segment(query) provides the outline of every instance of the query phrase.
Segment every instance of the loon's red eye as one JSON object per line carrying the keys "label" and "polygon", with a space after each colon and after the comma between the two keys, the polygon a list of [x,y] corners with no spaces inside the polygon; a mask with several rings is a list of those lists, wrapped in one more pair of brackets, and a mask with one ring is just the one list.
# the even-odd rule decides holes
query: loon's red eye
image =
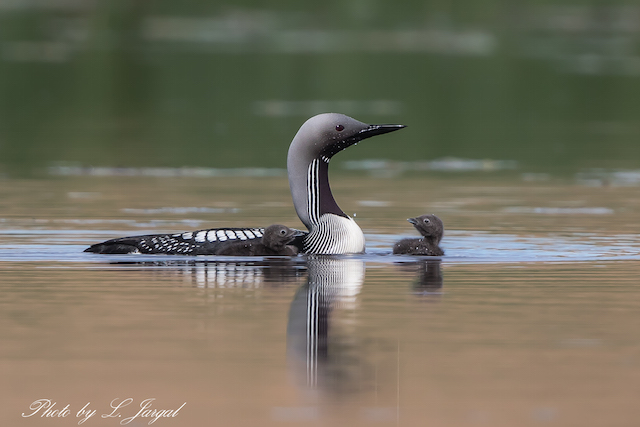
{"label": "loon's red eye", "polygon": [[344,130],[344,126],[339,124],[340,125],[336,125],[335,130],[339,132]]}

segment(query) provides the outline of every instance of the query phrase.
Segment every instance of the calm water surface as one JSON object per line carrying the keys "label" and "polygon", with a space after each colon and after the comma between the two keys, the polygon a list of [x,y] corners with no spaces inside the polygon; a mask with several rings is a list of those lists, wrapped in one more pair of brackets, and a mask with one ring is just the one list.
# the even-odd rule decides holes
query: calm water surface
{"label": "calm water surface", "polygon": [[[585,187],[567,181],[523,182],[518,176],[506,177],[380,179],[337,176],[332,180],[337,201],[364,229],[368,242],[367,254],[359,256],[257,259],[216,257],[106,256],[81,253],[88,244],[116,236],[226,226],[262,226],[277,222],[300,228],[284,178],[246,179],[169,179],[104,177],[0,181],[0,369],[2,373],[0,426],[66,426],[78,424],[77,412],[87,404],[98,412],[82,425],[115,426],[138,412],[142,401],[151,397],[157,409],[176,409],[186,402],[175,417],[157,420],[154,425],[266,425],[633,426],[640,420],[640,321],[636,313],[640,298],[640,236],[638,187]],[[436,213],[445,221],[445,258],[430,260],[389,255],[394,240],[416,234],[405,218],[428,212]],[[22,417],[34,400],[47,398],[71,409],[67,418]],[[112,401],[128,398],[134,402],[119,410],[122,417],[106,418]],[[146,425],[151,419],[138,417],[128,425]]]}

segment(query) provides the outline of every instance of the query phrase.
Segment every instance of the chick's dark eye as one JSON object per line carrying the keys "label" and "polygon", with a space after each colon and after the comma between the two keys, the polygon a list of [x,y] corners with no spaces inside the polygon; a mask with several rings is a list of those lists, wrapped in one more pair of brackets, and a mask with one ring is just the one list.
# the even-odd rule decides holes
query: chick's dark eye
{"label": "chick's dark eye", "polygon": [[339,132],[344,130],[344,126],[339,124],[340,125],[336,125],[335,130]]}
{"label": "chick's dark eye", "polygon": [[428,219],[424,219],[424,223],[428,223],[431,221]]}
{"label": "chick's dark eye", "polygon": [[282,229],[280,232],[281,235],[285,235],[286,234],[286,230]]}

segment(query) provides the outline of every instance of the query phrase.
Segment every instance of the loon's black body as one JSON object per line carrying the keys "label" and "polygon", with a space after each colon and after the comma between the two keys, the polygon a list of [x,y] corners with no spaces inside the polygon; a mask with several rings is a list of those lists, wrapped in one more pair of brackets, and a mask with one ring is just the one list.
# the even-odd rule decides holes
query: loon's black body
{"label": "loon's black body", "polygon": [[443,223],[437,216],[428,214],[413,218],[409,218],[408,221],[413,224],[416,229],[422,234],[422,238],[404,239],[396,242],[393,249],[393,254],[410,254],[415,255],[438,256],[444,255],[444,251],[439,247],[439,243],[442,238],[444,229]]}
{"label": "loon's black body", "polygon": [[130,253],[145,254],[192,255],[215,255],[217,250],[220,250],[227,246],[229,242],[259,242],[262,238],[266,229],[260,228],[220,228],[172,234],[158,234],[118,238],[92,245],[84,251],[103,254],[126,254]]}
{"label": "loon's black body", "polygon": [[297,255],[299,251],[298,246],[288,244],[304,234],[303,232],[276,224],[263,229],[254,228],[250,229],[235,228],[203,230],[178,234],[166,235],[160,234],[120,238],[93,245],[84,251],[105,254],[126,254],[131,253],[181,255],[187,254],[194,255],[265,256],[274,256],[278,255],[291,256]]}
{"label": "loon's black body", "polygon": [[[295,210],[309,232],[295,237],[291,245],[298,247],[301,252],[313,254],[343,254],[364,252],[365,242],[362,231],[355,221],[343,212],[334,200],[328,181],[328,165],[331,158],[339,152],[367,138],[401,129],[404,125],[369,125],[344,115],[335,113],[325,113],[310,118],[299,129],[290,146],[287,159],[288,177]],[[229,245],[229,241],[242,241],[262,237],[264,228],[223,228],[174,234],[137,236],[109,240],[89,247],[85,252],[112,254],[134,253],[194,255],[215,254],[220,247]]]}

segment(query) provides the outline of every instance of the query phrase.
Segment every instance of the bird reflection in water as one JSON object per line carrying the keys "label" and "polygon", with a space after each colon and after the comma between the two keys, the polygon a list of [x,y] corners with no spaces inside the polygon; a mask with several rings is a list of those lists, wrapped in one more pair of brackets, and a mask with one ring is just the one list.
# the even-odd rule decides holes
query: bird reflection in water
{"label": "bird reflection in water", "polygon": [[426,297],[430,300],[438,300],[443,293],[444,280],[442,272],[441,259],[437,258],[426,257],[419,260],[399,263],[402,270],[408,272],[412,272],[417,275],[412,284],[412,293],[417,296],[422,296]]}
{"label": "bird reflection in water", "polygon": [[[208,261],[179,260],[147,262],[138,262],[134,264],[157,267],[156,271],[166,274],[179,274],[193,286],[204,288],[246,288],[275,287],[300,281],[306,270],[308,279],[296,292],[290,305],[287,328],[287,352],[289,369],[298,385],[305,389],[312,389],[331,395],[368,391],[375,389],[377,393],[390,387],[395,375],[397,362],[395,358],[397,343],[365,336],[359,331],[356,317],[359,297],[365,279],[365,262],[357,257],[311,255],[294,259],[284,258],[227,261],[213,260]],[[418,274],[412,286],[413,295],[426,296],[428,302],[437,299],[442,294],[443,280],[440,259],[430,259],[402,263],[402,268]]]}
{"label": "bird reflection in water", "polygon": [[146,270],[151,270],[160,275],[180,276],[190,285],[200,288],[246,288],[275,287],[297,281],[304,274],[305,268],[304,261],[287,257],[265,257],[259,259],[243,260],[239,258],[227,260],[216,259],[212,260],[176,259],[157,261],[123,261],[111,263],[119,265],[131,265],[144,266]]}
{"label": "bird reflection in water", "polygon": [[340,316],[340,321],[349,315],[348,310],[355,308],[365,275],[365,263],[361,259],[315,255],[307,258],[308,280],[297,292],[290,306],[287,333],[288,365],[298,384],[304,387],[323,390],[335,393],[359,391],[369,387],[375,379],[373,366],[364,359],[365,347],[372,345],[353,331],[348,331],[349,321],[338,324],[332,318],[336,309],[346,310]]}
{"label": "bird reflection in water", "polygon": [[443,292],[443,286],[444,282],[442,273],[441,260],[438,259],[434,260],[421,260],[415,263],[418,271],[417,278],[413,285],[413,290],[415,294],[424,295],[441,295]]}

